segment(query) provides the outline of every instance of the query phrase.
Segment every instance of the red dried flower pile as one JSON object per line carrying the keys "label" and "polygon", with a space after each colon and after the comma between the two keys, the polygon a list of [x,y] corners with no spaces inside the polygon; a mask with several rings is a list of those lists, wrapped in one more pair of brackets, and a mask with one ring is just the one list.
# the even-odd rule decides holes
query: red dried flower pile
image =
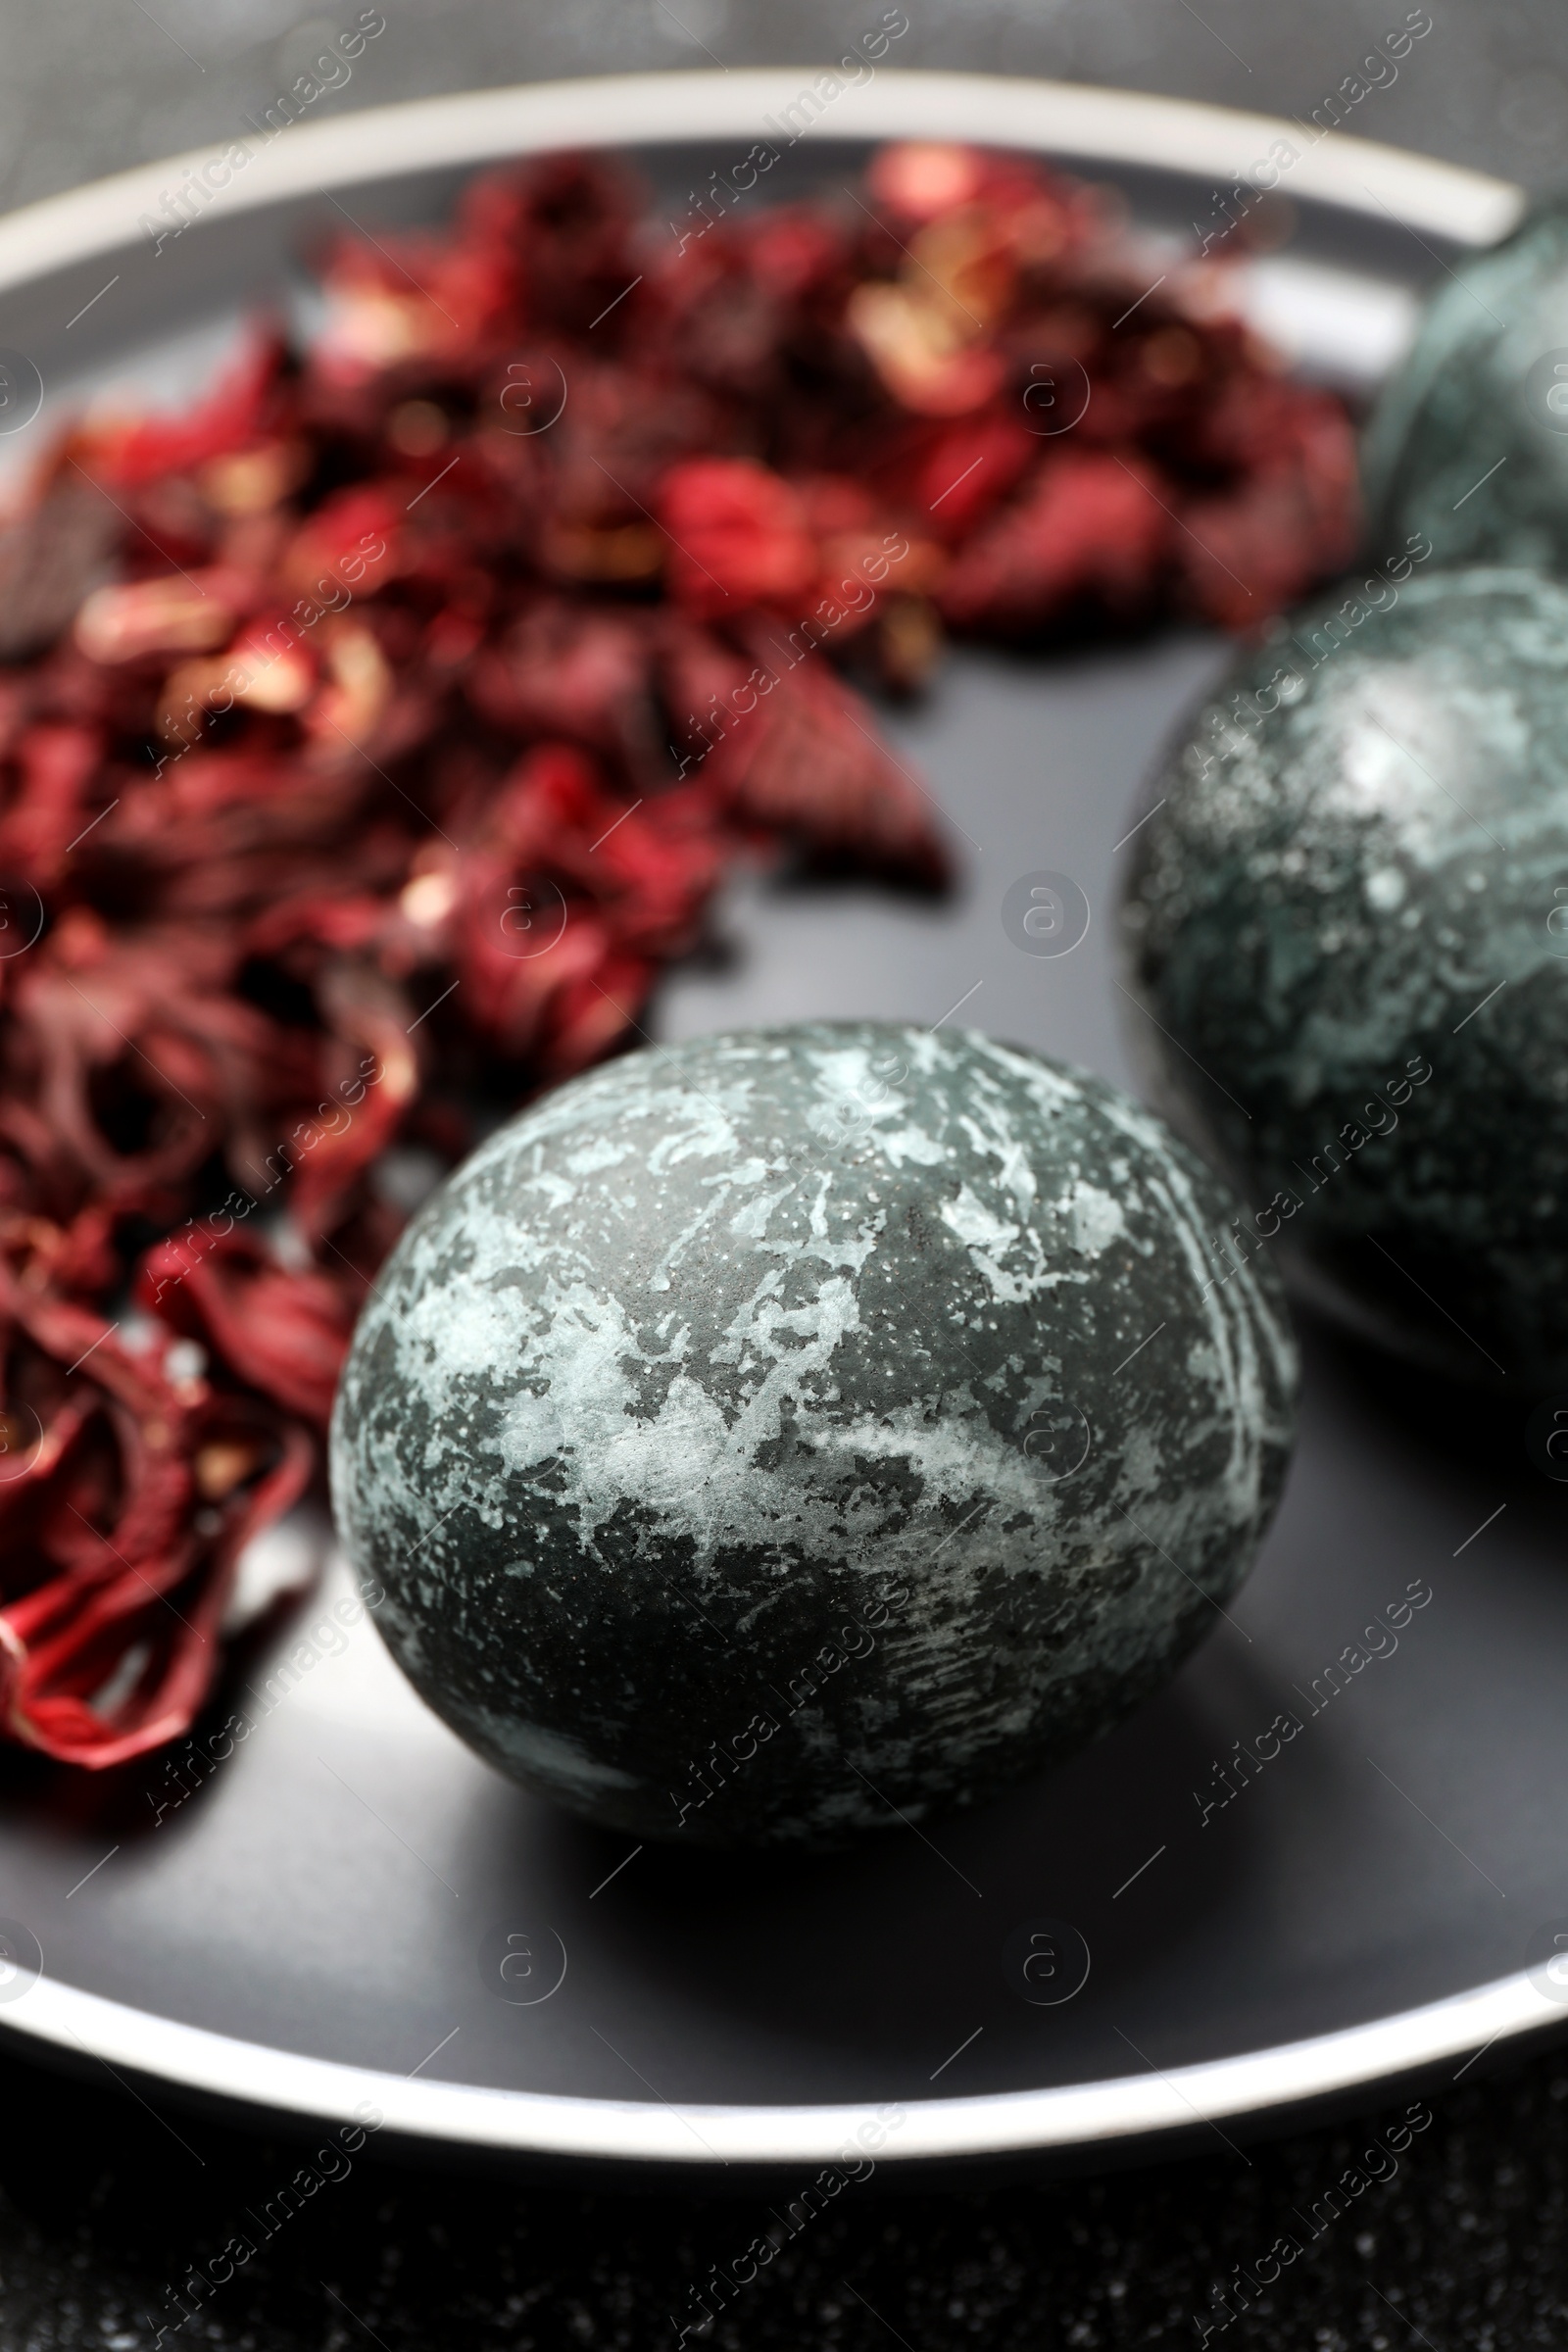
{"label": "red dried flower pile", "polygon": [[0,1728],[57,1759],[110,1766],[182,1733],[209,1688],[241,1547],[308,1486],[356,1308],[408,1209],[410,1171],[453,1163],[483,1120],[628,1040],[662,967],[692,946],[725,866],[771,845],[936,883],[946,857],[930,808],[849,680],[917,685],[947,630],[1015,639],[1178,612],[1247,628],[1348,558],[1353,520],[1351,439],[1337,402],[1290,383],[1193,272],[1154,287],[1095,192],[1033,165],[953,148],[883,153],[858,197],[649,226],[637,185],[603,163],[555,159],[478,181],[449,233],[339,242],[325,257],[326,328],[304,356],[264,335],[217,394],[187,415],[78,427],[53,451],[0,553]]}

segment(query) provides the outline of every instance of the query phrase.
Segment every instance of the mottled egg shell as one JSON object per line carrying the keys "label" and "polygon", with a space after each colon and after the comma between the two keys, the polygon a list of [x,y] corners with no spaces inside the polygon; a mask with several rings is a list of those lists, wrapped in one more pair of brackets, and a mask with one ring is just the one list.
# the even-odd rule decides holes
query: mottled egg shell
{"label": "mottled egg shell", "polygon": [[1124,916],[1132,987],[1151,1018],[1132,1016],[1164,1089],[1156,1098],[1232,1178],[1247,1206],[1225,1256],[1276,1255],[1320,1302],[1405,1354],[1515,1392],[1568,1377],[1568,595],[1532,574],[1488,570],[1417,577],[1378,612],[1340,597],[1295,619],[1293,632],[1243,661],[1152,787],[1158,808],[1140,833]]}
{"label": "mottled egg shell", "polygon": [[1171,1672],[1247,1571],[1277,1497],[1290,1442],[1297,1366],[1280,1294],[1266,1266],[1215,1284],[1205,1244],[1235,1204],[1156,1119],[1102,1083],[980,1036],[853,1022],[742,1032],[626,1055],[565,1085],[496,1133],[424,1207],[401,1242],[359,1327],[336,1404],[331,1465],[339,1526],[358,1568],[386,1587],[375,1616],[395,1656],[433,1709],[505,1773],[576,1812],[639,1838],[821,1844],[983,1796],[1100,1734]]}
{"label": "mottled egg shell", "polygon": [[1496,563],[1561,570],[1568,565],[1568,208],[1557,202],[1534,214],[1504,244],[1460,263],[1428,305],[1414,346],[1383,387],[1364,444],[1363,476],[1369,519],[1368,553],[1373,562],[1400,553],[1414,534],[1427,538],[1440,564]]}

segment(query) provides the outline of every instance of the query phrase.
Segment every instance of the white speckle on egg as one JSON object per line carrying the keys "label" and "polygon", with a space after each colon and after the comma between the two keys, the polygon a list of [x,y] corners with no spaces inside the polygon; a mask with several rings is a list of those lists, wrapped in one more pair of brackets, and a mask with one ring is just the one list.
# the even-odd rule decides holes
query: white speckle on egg
{"label": "white speckle on egg", "polygon": [[1381,911],[1391,911],[1403,904],[1407,889],[1405,877],[1397,866],[1389,865],[1375,868],[1365,877],[1364,890],[1368,903]]}

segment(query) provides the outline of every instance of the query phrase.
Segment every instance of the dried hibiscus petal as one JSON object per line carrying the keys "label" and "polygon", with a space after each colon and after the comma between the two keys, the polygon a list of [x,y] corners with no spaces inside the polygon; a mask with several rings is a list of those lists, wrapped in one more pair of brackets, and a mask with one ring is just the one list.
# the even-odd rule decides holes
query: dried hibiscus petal
{"label": "dried hibiscus petal", "polygon": [[937,590],[938,607],[953,627],[995,636],[1034,636],[1086,604],[1130,616],[1150,612],[1155,601],[1174,522],[1151,468],[1135,455],[1082,453],[1040,466],[1016,502],[1004,510],[956,557]]}
{"label": "dried hibiscus petal", "polygon": [[787,646],[760,624],[748,631],[749,650],[757,658],[751,674],[774,681],[753,710],[737,718],[709,757],[709,782],[741,822],[799,844],[825,860],[853,860],[931,886],[947,880],[947,858],[933,832],[930,798],[882,743],[861,701],[821,660],[793,658]]}
{"label": "dried hibiscus petal", "polygon": [[789,611],[798,607],[817,575],[818,556],[802,502],[787,482],[757,462],[744,459],[692,459],[672,468],[662,483],[660,518],[671,544],[665,571],[671,593],[679,606],[699,618],[715,618],[760,605]]}
{"label": "dried hibiscus petal", "polygon": [[255,1387],[289,1411],[324,1428],[353,1325],[357,1301],[343,1281],[314,1269],[288,1272],[259,1243],[231,1230],[220,1236],[210,1224],[169,1238],[147,1252],[137,1276],[136,1302],[173,1329],[204,1341]]}
{"label": "dried hibiscus petal", "polygon": [[[0,1489],[0,1722],[10,1737],[68,1762],[103,1769],[178,1735],[205,1694],[217,1662],[219,1626],[243,1544],[301,1493],[311,1473],[311,1444],[304,1430],[242,1398],[223,1396],[200,1380],[173,1381],[151,1356],[134,1357],[98,1314],[18,1279],[8,1263],[0,1273],[0,1325],[6,1344],[6,1432],[15,1445]],[[198,1475],[205,1448],[246,1445],[243,1471],[220,1489]]]}

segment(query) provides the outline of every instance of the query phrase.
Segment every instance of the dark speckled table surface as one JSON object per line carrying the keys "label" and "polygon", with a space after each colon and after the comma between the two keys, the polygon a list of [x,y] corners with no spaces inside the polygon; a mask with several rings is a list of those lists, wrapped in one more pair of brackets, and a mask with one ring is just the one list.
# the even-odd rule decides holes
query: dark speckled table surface
{"label": "dark speckled table surface", "polygon": [[[1568,2344],[1568,2051],[1480,2060],[1431,2095],[1431,2122],[1396,2152],[1405,2104],[1302,2137],[1084,2181],[893,2194],[871,2180],[822,2214],[702,2341],[726,2347],[1013,2348],[1199,2344],[1215,2286],[1256,2266],[1283,2233],[1306,2248],[1214,2342],[1315,2352],[1361,2345],[1496,2352]],[[672,2344],[686,2291],[760,2225],[741,2204],[512,2182],[391,2164],[365,2150],[170,2341],[289,2352],[432,2352]],[[310,2152],[282,2135],[259,2139],[140,2104],[107,2076],[74,2082],[9,2060],[0,2066],[0,2352],[64,2347],[141,2352],[175,2315],[178,2282],[213,2258]],[[310,44],[355,9],[279,0],[0,0],[0,204],[15,205],[214,135],[286,87]],[[903,63],[1057,75],[1305,116],[1404,11],[1398,1],[1169,0],[911,0]],[[482,84],[611,70],[818,61],[861,25],[857,0],[383,0],[389,30],[330,105],[352,107]],[[1548,189],[1561,182],[1568,132],[1568,13],[1558,0],[1429,0],[1434,27],[1365,131]],[[1300,2216],[1345,2208],[1313,2236]]]}

